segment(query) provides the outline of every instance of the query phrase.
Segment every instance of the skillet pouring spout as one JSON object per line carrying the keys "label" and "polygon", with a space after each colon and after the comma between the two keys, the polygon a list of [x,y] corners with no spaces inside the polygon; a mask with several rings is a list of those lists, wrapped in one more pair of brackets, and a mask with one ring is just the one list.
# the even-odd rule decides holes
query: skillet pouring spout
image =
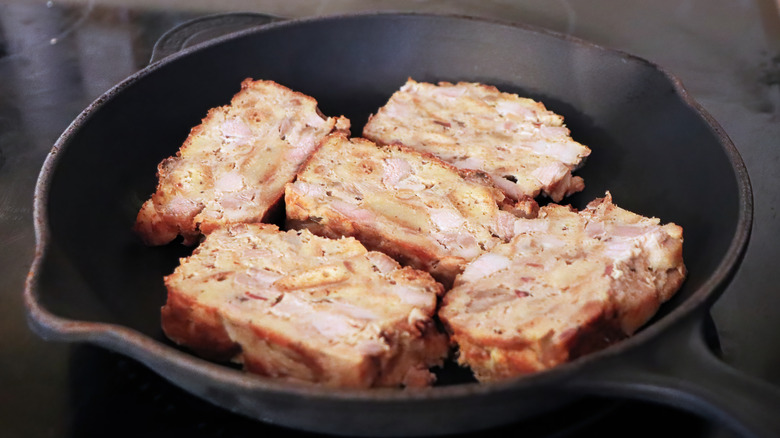
{"label": "skillet pouring spout", "polygon": [[[754,382],[746,382],[704,353],[694,336],[675,336],[677,332],[699,334],[696,323],[729,282],[746,248],[752,222],[752,194],[744,162],[720,126],[690,97],[678,79],[646,60],[563,35],[522,25],[455,16],[387,13],[346,15],[274,22],[211,39],[160,59],[116,86],[88,107],[57,140],[40,173],[35,194],[36,255],[26,282],[25,299],[31,327],[45,339],[92,343],[131,356],[187,391],[224,408],[258,420],[304,430],[341,435],[436,435],[468,432],[518,422],[563,408],[588,393],[643,398],[689,408],[715,418],[731,416],[736,430],[767,437],[777,425],[763,407],[777,406],[777,394]],[[228,103],[245,78],[272,80],[316,99],[323,114],[350,118],[355,136],[369,117],[410,77],[418,81],[480,82],[543,102],[551,110],[562,115],[574,139],[593,148],[587,163],[576,172],[585,182],[585,189],[567,200],[578,209],[608,191],[622,208],[680,225],[684,230],[684,257],[689,276],[675,297],[666,303],[647,328],[618,345],[545,372],[495,384],[475,384],[464,380],[422,390],[335,390],[272,380],[201,359],[167,341],[160,327],[160,309],[167,297],[163,280],[191,250],[177,243],[153,248],[144,246],[131,230],[140,206],[154,190],[157,164],[174,153],[211,108]],[[744,398],[746,410],[728,409],[728,390]],[[668,331],[674,341],[667,352],[660,347]],[[710,368],[695,372],[694,365]]]}

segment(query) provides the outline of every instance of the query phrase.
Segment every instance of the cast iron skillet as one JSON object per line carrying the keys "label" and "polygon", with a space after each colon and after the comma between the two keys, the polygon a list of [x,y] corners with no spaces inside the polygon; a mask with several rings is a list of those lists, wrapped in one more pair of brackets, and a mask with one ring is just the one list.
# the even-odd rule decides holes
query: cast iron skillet
{"label": "cast iron skillet", "polygon": [[[32,328],[45,339],[89,342],[132,356],[176,384],[217,405],[260,420],[306,430],[343,435],[433,435],[472,431],[526,419],[567,405],[586,395],[639,398],[677,406],[723,422],[744,435],[771,437],[780,429],[778,390],[731,370],[713,355],[704,340],[703,325],[708,309],[734,274],[744,252],[752,223],[752,196],[748,176],[738,152],[717,123],[689,97],[679,81],[648,61],[546,31],[473,18],[408,14],[361,14],[273,23],[213,40],[159,61],[122,82],[87,108],[62,135],[46,160],[37,185],[35,203],[37,250],[24,293]],[[176,243],[162,248],[145,248],[130,231],[136,212],[155,186],[155,167],[161,159],[174,153],[190,130],[211,107],[227,103],[245,77],[271,79],[317,98],[324,114],[349,116],[357,134],[366,120],[409,76],[419,81],[480,81],[542,101],[551,109],[563,115],[575,138],[594,150],[582,171],[588,188],[569,200],[577,208],[610,190],[618,206],[682,225],[685,231],[684,255],[690,274],[682,289],[644,330],[622,343],[546,372],[492,384],[459,383],[422,390],[337,390],[278,382],[199,359],[167,342],[159,327],[159,309],[166,298],[161,276],[168,274],[187,250]]]}

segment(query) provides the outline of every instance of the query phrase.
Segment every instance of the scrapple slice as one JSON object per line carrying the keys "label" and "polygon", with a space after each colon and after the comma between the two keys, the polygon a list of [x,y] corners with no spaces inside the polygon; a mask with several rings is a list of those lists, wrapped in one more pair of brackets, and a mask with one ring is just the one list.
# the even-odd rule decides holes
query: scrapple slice
{"label": "scrapple slice", "polygon": [[590,152],[589,148],[573,140],[563,121],[563,117],[546,109],[542,103],[500,91],[495,87],[478,83],[460,82],[456,84],[445,82],[436,84],[417,82],[410,79],[369,120],[363,131],[363,136],[380,144],[397,143],[432,154],[458,167],[485,171],[510,198],[527,202],[542,193],[557,202],[566,196],[584,189],[584,180],[570,173],[581,165]]}
{"label": "scrapple slice", "polygon": [[280,201],[286,183],[292,180],[299,167],[316,148],[324,136],[336,130],[349,130],[349,121],[344,117],[333,118],[324,116],[319,112],[316,100],[271,81],[246,79],[229,105],[211,109],[200,125],[192,129],[188,137],[175,156],[163,160],[158,167],[158,185],[155,193],[144,203],[137,216],[135,230],[148,245],[163,245],[182,235],[185,244],[195,244],[201,234],[230,223],[251,223],[265,220],[274,206]]}
{"label": "scrapple slice", "polygon": [[295,182],[286,186],[285,199],[288,228],[307,228],[316,234],[332,237],[354,236],[370,249],[382,251],[404,264],[429,272],[447,288],[466,263],[502,241],[508,241],[514,234],[514,224],[518,217],[500,208],[514,209],[510,201],[492,184],[487,176],[479,172],[460,170],[432,156],[397,145],[379,147],[368,140],[335,134],[328,137],[299,173]]}
{"label": "scrapple slice", "polygon": [[165,278],[168,294],[167,303],[162,309],[162,327],[169,338],[207,358],[240,362],[250,372],[283,379],[311,382],[333,387],[424,386],[434,382],[428,367],[441,364],[448,351],[448,341],[432,321],[438,296],[444,289],[427,273],[404,267],[382,253],[370,252],[352,237],[334,240],[312,235],[308,230],[282,232],[272,224],[236,224],[213,231],[173,273]]}
{"label": "scrapple slice", "polygon": [[662,303],[670,298],[682,285],[686,272],[682,257],[682,228],[672,223],[660,225],[659,220],[644,217],[615,206],[608,193],[605,198],[595,200],[583,211],[577,212],[565,206],[549,205],[541,208],[538,220],[520,220],[519,233],[507,244],[499,245],[469,264],[455,282],[455,287],[445,295],[439,314],[453,341],[459,347],[459,362],[470,367],[480,381],[491,381],[547,369],[605,347],[632,334],[652,317]]}

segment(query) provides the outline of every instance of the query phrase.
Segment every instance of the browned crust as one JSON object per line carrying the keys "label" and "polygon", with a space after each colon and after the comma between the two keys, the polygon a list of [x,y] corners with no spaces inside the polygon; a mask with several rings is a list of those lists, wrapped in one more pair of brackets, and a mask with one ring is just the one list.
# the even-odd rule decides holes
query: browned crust
{"label": "browned crust", "polygon": [[[418,367],[427,375],[429,366],[441,365],[449,347],[446,335],[437,331],[431,322],[421,333],[419,337],[412,337],[405,326],[385,333],[385,339],[391,343],[392,355],[365,355],[349,366],[344,366],[326,351],[305,346],[301,342],[278,331],[264,329],[256,325],[250,326],[254,336],[263,341],[264,350],[245,351],[241,357],[247,371],[272,377],[301,379],[301,369],[291,373],[273,359],[278,354],[306,368],[307,375],[304,380],[348,388],[387,387],[402,384],[406,386],[425,386],[432,383],[432,378],[422,382],[410,382],[405,379],[411,368]],[[431,361],[432,357],[438,357],[436,361]],[[269,354],[272,349],[275,354]]]}
{"label": "browned crust", "polygon": [[[161,311],[163,330],[170,339],[207,359],[242,363],[246,371],[275,378],[309,382],[333,387],[364,388],[375,386],[426,386],[434,381],[428,368],[442,363],[448,352],[448,339],[433,322],[435,297],[443,294],[443,288],[428,273],[396,265],[378,268],[372,264],[374,259],[346,259],[344,266],[355,275],[373,276],[382,275],[382,284],[407,286],[429,297],[423,307],[406,303],[410,313],[391,312],[360,330],[366,330],[360,337],[352,338],[326,333],[321,327],[306,320],[306,306],[274,312],[275,303],[266,301],[261,290],[254,296],[252,286],[237,286],[232,275],[236,256],[241,257],[247,247],[257,252],[258,260],[266,260],[261,245],[245,244],[243,239],[263,235],[267,245],[301,236],[301,232],[283,232],[273,225],[234,224],[207,237],[189,259],[182,259],[182,266],[165,278],[169,299]],[[331,242],[308,236],[306,242],[334,248],[365,251],[357,241]],[[273,282],[272,288],[293,297],[310,292],[286,291],[280,284],[282,277]],[[220,289],[199,286],[207,279],[216,280],[222,285]],[[238,274],[255,265],[250,262],[236,269]],[[369,257],[368,253],[357,251],[352,257]],[[338,289],[326,289],[318,291],[338,294]],[[304,257],[318,257],[308,253],[312,248],[305,248]],[[257,306],[253,299],[263,300],[264,304]],[[280,269],[285,272],[284,261],[282,257]],[[236,288],[249,287],[248,292]],[[243,240],[233,242],[234,236]],[[254,288],[269,287],[261,284]]]}
{"label": "browned crust", "polygon": [[395,281],[399,281],[424,288],[439,297],[443,296],[446,290],[444,286],[439,282],[431,281],[431,275],[427,272],[416,269],[410,266],[401,266],[400,268],[393,272],[392,277]]}
{"label": "browned crust", "polygon": [[568,339],[564,347],[568,354],[568,360],[573,360],[583,356],[603,349],[622,340],[627,338],[628,336],[621,328],[616,318],[607,316],[603,312],[599,317],[591,321],[591,323],[580,327],[576,329],[571,329],[571,333],[567,332],[563,334],[564,338]]}
{"label": "browned crust", "polygon": [[[627,338],[648,321],[657,311],[681,286],[687,272],[682,259],[682,229],[674,224],[658,225],[657,219],[647,218],[615,206],[608,193],[605,198],[596,200],[577,219],[579,226],[566,221],[564,229],[576,230],[578,226],[585,227],[591,221],[615,224],[614,234],[587,236],[574,233],[574,237],[614,242],[611,238],[630,237],[630,226],[635,225],[646,226],[654,238],[635,243],[637,252],[631,250],[601,259],[595,266],[604,272],[588,270],[595,275],[587,280],[597,293],[589,297],[576,288],[556,296],[562,297],[544,312],[516,314],[517,319],[504,319],[492,324],[479,313],[485,310],[470,306],[475,302],[486,302],[487,309],[508,301],[489,301],[494,295],[512,300],[532,296],[533,292],[524,292],[521,288],[507,294],[500,285],[516,285],[523,279],[517,271],[507,270],[492,283],[472,284],[460,281],[458,291],[444,295],[439,316],[454,346],[459,347],[458,362],[472,368],[479,381],[491,381],[544,370],[600,350]],[[555,217],[566,211],[572,214],[580,213],[570,207],[552,206],[545,208],[544,217]],[[565,319],[556,311],[571,304],[576,312]],[[497,255],[518,254],[516,248],[499,245]],[[565,296],[572,296],[565,305],[561,300]],[[555,287],[568,291],[568,285]],[[542,234],[542,238],[551,236],[549,232]],[[603,257],[594,252],[592,257]],[[553,257],[561,256],[553,251]],[[582,256],[589,257],[586,251]]]}
{"label": "browned crust", "polygon": [[540,339],[528,340],[521,337],[508,338],[499,336],[477,336],[466,330],[453,329],[446,317],[446,313],[439,315],[450,337],[452,343],[458,350],[457,356],[459,364],[471,367],[479,381],[493,381],[535,372],[550,368],[602,349],[628,337],[620,327],[619,321],[611,310],[605,309],[603,303],[594,302],[583,309],[583,314],[589,315],[583,323],[562,333],[558,342],[553,342],[553,332]]}
{"label": "browned crust", "polygon": [[[393,106],[395,100],[406,93],[405,88],[412,83],[422,86],[433,85],[440,87],[464,87],[479,90],[489,95],[499,96],[511,96],[532,102],[533,106],[542,112],[548,112],[547,107],[542,102],[524,98],[513,93],[503,92],[493,85],[461,81],[455,82],[441,81],[434,83],[418,82],[408,77],[406,83],[392,95],[386,104],[378,109],[374,114],[370,114],[362,132],[362,136],[380,145],[389,144],[405,144],[405,140],[399,139],[397,133],[393,134],[385,131],[389,125],[391,132],[395,132],[401,122],[392,120],[394,116],[388,116],[388,120],[379,120],[389,111],[388,107]],[[571,172],[584,164],[584,159],[574,166],[568,165],[569,171],[565,176],[547,185],[543,183],[533,192],[527,191],[521,194],[510,191],[505,192],[511,198],[536,197],[542,192],[556,202],[561,201],[564,196],[568,196],[583,190],[585,186],[584,181],[581,177],[573,176]],[[451,128],[451,122],[446,120],[432,120],[432,123],[439,125],[444,128]],[[436,118],[433,112],[428,112],[424,118]],[[421,142],[418,148],[425,149],[425,142]],[[420,103],[415,96],[412,100],[419,105]],[[407,143],[416,143],[416,140],[406,140]],[[553,113],[557,117],[563,117]],[[407,133],[404,129],[400,131]]]}
{"label": "browned crust", "polygon": [[[198,242],[202,234],[206,234],[224,225],[226,220],[222,219],[215,220],[201,214],[207,207],[203,202],[192,200],[193,204],[185,213],[171,212],[167,205],[169,197],[176,192],[176,187],[168,187],[168,167],[176,164],[179,160],[183,160],[183,152],[191,148],[196,138],[206,133],[207,126],[213,121],[218,112],[224,112],[233,105],[237,104],[246,98],[244,92],[252,87],[254,83],[261,82],[270,83],[292,96],[291,100],[296,99],[313,103],[316,107],[317,101],[312,97],[271,81],[256,81],[251,78],[245,78],[241,84],[240,91],[233,96],[230,104],[209,109],[206,116],[202,119],[200,124],[191,128],[190,133],[174,156],[164,159],[157,167],[157,177],[158,183],[155,191],[138,212],[133,230],[145,244],[152,246],[164,245],[174,240],[178,235],[182,235],[184,245],[192,245]],[[245,221],[249,223],[267,222],[282,204],[284,192],[283,188],[273,194],[267,205],[263,203],[265,210],[258,215]],[[342,116],[332,118],[331,132],[349,133],[350,121]],[[256,109],[250,109],[255,123],[262,123],[260,112]],[[292,181],[297,171],[305,162],[292,171],[288,181]],[[315,152],[323,142],[320,140],[309,156]],[[257,185],[262,185],[267,181],[253,181]],[[329,119],[318,110],[318,114],[325,120]],[[267,175],[279,173],[268,171]]]}
{"label": "browned crust", "polygon": [[369,227],[364,227],[332,209],[327,210],[328,216],[324,218],[312,216],[306,199],[299,196],[295,191],[287,190],[285,194],[286,215],[287,217],[285,225],[286,229],[307,229],[313,233],[322,236],[336,239],[344,236],[357,238],[367,249],[382,252],[395,259],[400,263],[414,268],[428,272],[447,289],[451,287],[455,277],[461,272],[466,262],[462,257],[444,256],[428,247],[395,240],[379,230]]}
{"label": "browned crust", "polygon": [[[328,207],[325,218],[310,213],[315,207],[293,190],[285,190],[286,220],[285,225],[286,229],[307,229],[316,234],[331,238],[347,236],[356,238],[370,250],[381,251],[405,265],[428,272],[448,290],[452,285],[455,277],[461,273],[467,260],[461,257],[451,256],[436,248],[397,240],[391,234],[372,227],[362,226],[344,215]],[[486,173],[478,170],[458,168],[430,153],[416,150],[399,143],[377,145],[365,138],[351,138],[344,132],[336,132],[328,135],[321,143],[320,147],[327,141],[340,141],[370,144],[372,147],[416,155],[426,162],[439,166],[460,176],[463,180],[481,185],[489,189],[499,207],[517,216],[532,218],[538,214],[538,204],[531,198],[525,198],[516,202],[505,196]],[[312,171],[311,166],[315,163],[313,154],[300,169],[299,175]]]}
{"label": "browned crust", "polygon": [[424,327],[420,328],[419,337],[413,337],[406,328],[388,339],[394,339],[393,346],[397,352],[383,367],[385,371],[374,381],[374,386],[397,386],[399,382],[408,387],[421,387],[431,385],[434,381],[434,376],[428,372],[428,368],[442,365],[450,350],[448,336],[444,333],[439,331],[431,319]]}
{"label": "browned crust", "polygon": [[[320,144],[321,146],[330,136],[337,137],[341,137],[343,141],[350,141],[355,142],[368,143],[381,149],[394,150],[404,153],[412,154],[420,156],[423,161],[433,163],[460,175],[464,180],[482,185],[491,189],[498,204],[503,207],[508,207],[515,206],[515,201],[505,196],[502,190],[496,186],[491,177],[486,173],[480,170],[459,168],[441,159],[432,153],[425,151],[421,151],[397,142],[385,144],[372,142],[372,139],[356,137],[350,138],[348,132],[338,131],[327,136]],[[300,167],[299,173],[305,173],[314,154],[312,154],[307,161],[305,165]],[[536,201],[531,198],[524,198],[517,203],[529,202],[536,205]],[[538,210],[538,204],[535,209]],[[504,208],[510,211],[509,208]]]}
{"label": "browned crust", "polygon": [[221,317],[217,308],[201,306],[192,298],[174,289],[169,289],[167,303],[161,308],[161,318],[162,328],[166,336],[178,344],[186,346],[200,356],[217,361],[227,361],[232,359],[241,352],[241,347],[230,338],[223,325]]}
{"label": "browned crust", "polygon": [[326,379],[326,372],[321,364],[320,353],[305,346],[285,334],[273,330],[269,330],[252,323],[249,328],[256,339],[264,342],[265,351],[246,351],[242,357],[245,369],[250,372],[273,377],[291,377],[285,372],[285,368],[278,366],[273,360],[271,355],[264,354],[271,348],[286,357],[307,368],[311,374],[311,381],[321,381]]}
{"label": "browned crust", "polygon": [[[452,285],[455,277],[462,272],[464,266],[467,261],[463,258],[449,256],[440,258],[438,254],[431,252],[427,248],[402,242],[388,240],[387,236],[375,230],[363,228],[335,212],[331,212],[332,223],[327,227],[322,226],[316,219],[310,217],[304,220],[287,219],[286,227],[290,229],[307,229],[313,233],[324,237],[337,238],[344,236],[353,237],[360,241],[367,249],[382,252],[393,258],[403,265],[428,272],[438,282],[442,284],[444,288],[449,289]],[[288,203],[288,213],[290,207]]]}
{"label": "browned crust", "polygon": [[[404,325],[386,329],[383,334],[384,339],[390,344],[392,355],[362,355],[347,363],[341,361],[330,351],[311,345],[287,332],[249,323],[244,329],[250,331],[255,347],[245,349],[237,358],[249,372],[275,378],[286,378],[348,388],[389,387],[402,385],[409,386],[426,386],[433,383],[433,376],[427,371],[430,366],[441,365],[449,349],[447,336],[443,333],[439,332],[431,320],[417,332]],[[415,366],[422,375],[430,377],[421,381],[407,381],[406,376]],[[295,368],[286,366],[290,363],[295,363]]]}
{"label": "browned crust", "polygon": [[[380,148],[389,149],[394,149],[404,153],[419,155],[423,161],[429,161],[460,175],[464,180],[482,185],[491,188],[498,202],[511,204],[513,201],[505,197],[504,193],[495,184],[490,176],[484,171],[473,169],[459,168],[443,160],[430,152],[418,150],[399,142],[395,142],[386,144],[380,143],[376,143],[372,140],[367,138],[352,138],[351,141],[367,142]],[[343,133],[336,133],[330,135],[341,136],[349,142],[349,137]]]}
{"label": "browned crust", "polygon": [[513,203],[511,198],[507,197],[504,202],[500,204],[500,209],[507,211],[520,218],[533,219],[538,217],[540,207],[536,200],[528,196],[524,196]]}
{"label": "browned crust", "polygon": [[179,235],[180,231],[179,227],[170,221],[165,219],[159,215],[154,205],[154,199],[149,199],[142,205],[132,230],[142,239],[145,245],[154,246],[164,245],[173,240]]}

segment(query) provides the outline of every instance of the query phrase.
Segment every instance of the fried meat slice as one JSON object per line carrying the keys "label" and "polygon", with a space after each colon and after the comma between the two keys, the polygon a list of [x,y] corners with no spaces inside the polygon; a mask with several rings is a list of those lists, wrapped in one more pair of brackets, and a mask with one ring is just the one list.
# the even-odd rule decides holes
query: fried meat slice
{"label": "fried meat slice", "polygon": [[260,222],[266,219],[283,194],[285,184],[293,179],[296,172],[325,136],[335,130],[349,130],[349,121],[344,117],[333,118],[324,116],[319,112],[316,101],[312,98],[271,81],[248,79],[242,82],[240,90],[228,105],[211,109],[200,125],[193,128],[177,154],[162,161],[158,167],[158,184],[155,193],[144,203],[137,216],[135,230],[148,245],[163,245],[182,235],[185,244],[195,244],[201,235],[226,224]]}
{"label": "fried meat slice", "polygon": [[363,136],[379,144],[402,144],[411,148],[430,153],[460,168],[485,171],[508,196],[516,200],[533,199],[541,193],[558,202],[565,196],[583,190],[583,179],[572,174],[590,153],[590,149],[572,139],[562,117],[548,110],[542,103],[513,94],[499,91],[496,87],[478,83],[460,82],[456,84],[444,82],[436,84],[419,82],[409,79],[376,114],[371,116],[363,131]]}
{"label": "fried meat slice", "polygon": [[490,381],[543,370],[605,347],[632,334],[652,317],[661,305],[679,289],[686,275],[682,257],[682,228],[672,223],[661,225],[658,219],[644,217],[617,207],[608,196],[594,201],[580,213],[564,206],[550,205],[541,208],[539,218],[531,220],[519,220],[518,234],[507,244],[498,245],[469,264],[455,282],[454,288],[445,295],[439,316],[459,349],[459,362],[470,367],[480,381]]}
{"label": "fried meat slice", "polygon": [[441,364],[448,351],[447,337],[433,323],[437,300],[443,289],[428,273],[401,266],[383,253],[371,252],[353,238],[331,239],[315,236],[306,230],[282,232],[272,224],[235,224],[214,231],[164,280],[168,290],[167,304],[162,308],[162,327],[169,338],[209,359],[241,362],[247,371],[276,378],[309,382],[336,387],[361,388],[379,386],[426,386],[435,380],[428,367]]}
{"label": "fried meat slice", "polygon": [[502,241],[508,241],[514,234],[514,224],[518,217],[500,208],[510,201],[493,185],[488,177],[480,172],[459,170],[433,156],[396,145],[380,147],[365,139],[357,138],[350,139],[341,133],[330,136],[301,171],[295,182],[287,185],[285,199],[288,228],[308,228],[316,234],[332,237],[354,236],[370,249],[384,252],[404,264],[429,272],[447,287],[465,264]]}

